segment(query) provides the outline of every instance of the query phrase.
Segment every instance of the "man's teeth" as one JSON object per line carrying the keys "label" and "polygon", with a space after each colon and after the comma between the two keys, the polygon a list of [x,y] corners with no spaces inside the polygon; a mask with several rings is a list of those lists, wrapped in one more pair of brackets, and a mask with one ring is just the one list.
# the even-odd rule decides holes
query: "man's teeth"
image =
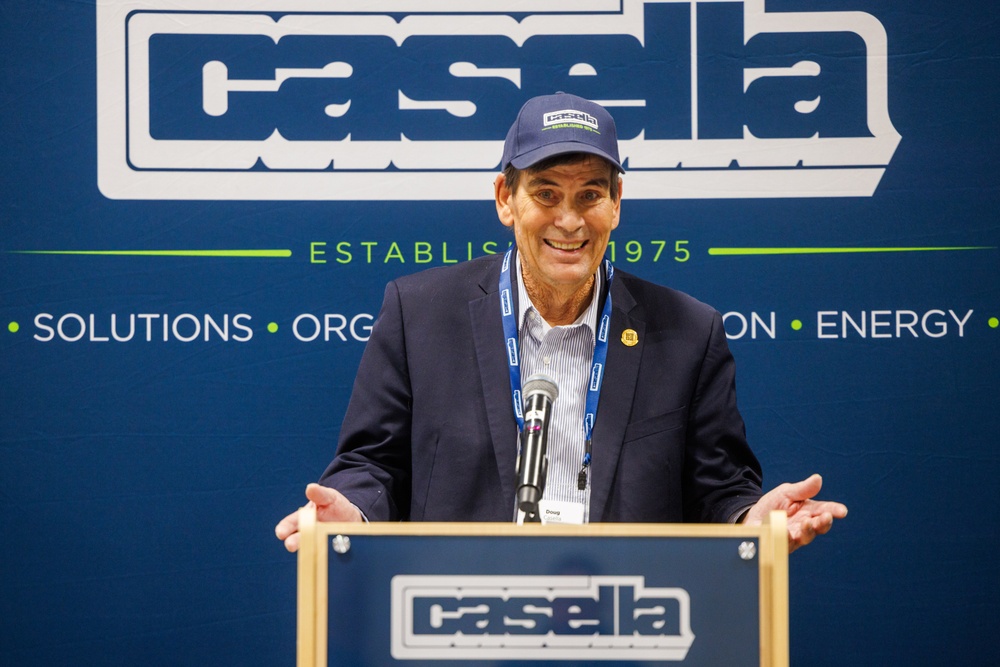
{"label": "man's teeth", "polygon": [[562,243],[554,241],[547,241],[548,244],[556,249],[569,251],[578,249],[583,247],[584,242],[570,243]]}

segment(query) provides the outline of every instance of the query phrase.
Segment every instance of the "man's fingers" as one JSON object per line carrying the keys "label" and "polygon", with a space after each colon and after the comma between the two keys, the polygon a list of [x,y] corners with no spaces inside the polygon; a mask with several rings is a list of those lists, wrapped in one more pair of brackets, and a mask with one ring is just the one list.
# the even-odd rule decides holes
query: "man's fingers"
{"label": "man's fingers", "polygon": [[291,535],[297,532],[298,528],[298,512],[296,511],[288,515],[284,518],[276,525],[275,530],[276,537],[281,540],[285,540]]}
{"label": "man's fingers", "polygon": [[795,483],[789,483],[785,489],[787,498],[791,501],[801,501],[810,499],[816,496],[820,491],[822,487],[822,477],[818,474],[814,474],[806,479]]}
{"label": "man's fingers", "polygon": [[284,542],[285,548],[290,552],[296,552],[298,548],[300,540],[298,530],[298,511],[290,514],[280,521],[275,528],[276,537]]}
{"label": "man's fingers", "polygon": [[[363,521],[360,511],[337,490],[313,483],[307,486],[305,494],[309,501],[306,505],[316,507],[318,521]],[[298,510],[283,518],[275,527],[275,534],[277,538],[283,541],[286,549],[290,552],[296,552],[299,547],[300,539],[298,531],[299,525]]]}
{"label": "man's fingers", "polygon": [[828,513],[825,513],[820,516],[813,519],[813,529],[816,534],[826,534],[833,527],[834,518],[832,514]]}
{"label": "man's fingers", "polygon": [[312,483],[306,487],[306,496],[317,506],[317,519],[324,522],[343,521],[363,521],[361,513],[345,496],[335,489]]}
{"label": "man's fingers", "polygon": [[305,493],[306,497],[318,507],[334,504],[344,496],[334,489],[315,483],[311,483],[306,486]]}
{"label": "man's fingers", "polygon": [[846,517],[848,513],[848,508],[844,504],[832,501],[824,501],[817,503],[820,505],[814,514],[819,513],[828,514],[833,519],[842,519]]}
{"label": "man's fingers", "polygon": [[[282,519],[275,527],[275,534],[278,539],[284,541],[286,549],[291,552],[297,551],[299,543],[298,531],[299,525],[298,509]],[[305,506],[316,506],[320,504],[314,498],[324,502],[327,500],[326,495],[322,491],[325,487],[315,484],[310,484],[306,490],[306,495],[309,500]],[[314,486],[319,488],[311,492],[313,497],[310,497],[310,487]]]}
{"label": "man's fingers", "polygon": [[284,545],[287,551],[294,553],[298,550],[300,540],[299,533],[295,532],[289,536],[284,540]]}
{"label": "man's fingers", "polygon": [[820,514],[802,518],[802,520],[790,522],[789,527],[789,553],[798,548],[809,544],[819,535],[828,533],[832,528],[836,517],[828,511]]}
{"label": "man's fingers", "polygon": [[817,533],[812,519],[798,523],[794,528],[789,525],[789,554],[800,547],[805,546],[812,542]]}
{"label": "man's fingers", "polygon": [[848,512],[847,507],[840,502],[812,500],[822,489],[822,477],[817,473],[799,482],[782,484],[768,492],[748,512],[744,522],[748,525],[760,524],[770,510],[784,510],[789,518],[788,528],[789,552],[808,544],[818,535],[829,532],[835,520],[845,518]]}

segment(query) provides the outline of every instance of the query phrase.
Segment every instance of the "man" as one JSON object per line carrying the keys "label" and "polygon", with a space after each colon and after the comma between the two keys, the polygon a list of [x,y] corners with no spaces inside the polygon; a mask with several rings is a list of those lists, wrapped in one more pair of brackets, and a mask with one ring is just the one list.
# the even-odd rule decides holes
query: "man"
{"label": "man", "polygon": [[[506,137],[500,174],[494,183],[497,217],[514,232],[512,252],[400,278],[387,286],[383,305],[361,362],[334,459],[320,481],[305,490],[321,521],[356,520],[510,521],[514,515],[521,379],[538,372],[555,379],[560,395],[553,405],[549,445],[549,473],[543,503],[571,521],[758,522],[773,508],[788,512],[790,549],[806,544],[848,512],[842,504],[813,500],[822,483],[818,475],[762,493],[760,467],[746,442],[743,422],[736,405],[734,364],[718,312],[690,297],[613,269],[603,258],[611,233],[620,223],[622,180],[615,125],[605,108],[581,98],[561,93],[528,100]],[[279,522],[275,532],[291,552],[298,548],[296,513]]]}

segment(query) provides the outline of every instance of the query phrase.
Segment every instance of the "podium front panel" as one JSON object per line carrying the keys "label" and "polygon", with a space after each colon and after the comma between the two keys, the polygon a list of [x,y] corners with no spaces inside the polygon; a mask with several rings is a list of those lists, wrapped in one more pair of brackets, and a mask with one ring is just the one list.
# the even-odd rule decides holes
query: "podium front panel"
{"label": "podium front panel", "polygon": [[328,613],[326,621],[327,654],[325,664],[332,665],[460,665],[625,664],[672,664],[731,667],[760,665],[760,584],[758,540],[741,537],[690,537],[682,539],[626,536],[407,535],[354,534],[326,537]]}

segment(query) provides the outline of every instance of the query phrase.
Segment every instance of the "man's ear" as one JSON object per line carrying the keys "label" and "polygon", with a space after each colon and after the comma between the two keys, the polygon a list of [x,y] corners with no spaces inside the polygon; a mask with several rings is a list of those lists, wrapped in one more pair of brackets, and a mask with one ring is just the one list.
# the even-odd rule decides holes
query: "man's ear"
{"label": "man's ear", "polygon": [[618,198],[614,205],[614,216],[612,224],[612,229],[617,229],[620,219],[623,181],[619,176],[618,181]]}
{"label": "man's ear", "polygon": [[505,176],[501,173],[496,178],[494,184],[496,205],[498,217],[501,222],[504,226],[511,227],[514,221],[512,212],[510,207],[512,194],[506,183]]}

